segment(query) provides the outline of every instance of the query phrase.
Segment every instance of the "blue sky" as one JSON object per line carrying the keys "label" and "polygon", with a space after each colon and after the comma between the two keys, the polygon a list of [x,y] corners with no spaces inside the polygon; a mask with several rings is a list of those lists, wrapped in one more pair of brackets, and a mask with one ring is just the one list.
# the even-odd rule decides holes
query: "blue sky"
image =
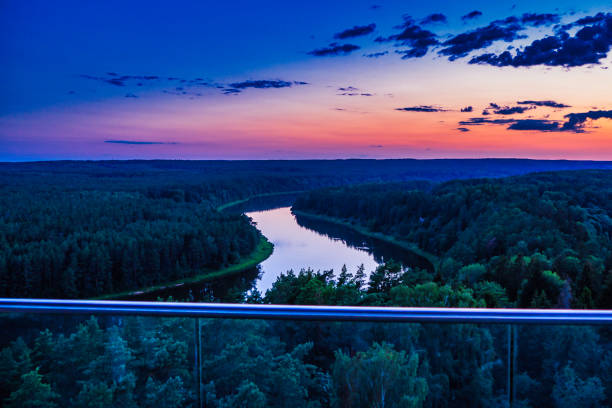
{"label": "blue sky", "polygon": [[[201,156],[181,155],[181,145],[207,144],[226,136],[234,144],[237,137],[250,138],[249,128],[272,128],[248,121],[251,113],[275,122],[274,111],[286,111],[283,101],[295,108],[286,115],[311,115],[313,123],[334,123],[321,131],[329,140],[338,141],[336,125],[344,119],[328,118],[328,110],[371,114],[386,101],[337,103],[338,94],[328,91],[350,86],[377,97],[393,94],[398,108],[408,106],[459,104],[464,96],[466,106],[473,103],[461,87],[438,88],[438,83],[473,82],[473,75],[491,76],[489,81],[499,83],[502,76],[518,83],[546,83],[548,87],[523,98],[552,98],[559,93],[549,82],[580,84],[586,93],[593,91],[592,104],[585,95],[565,95],[567,105],[580,106],[580,113],[593,104],[604,110],[606,84],[601,84],[609,58],[594,66],[501,68],[469,65],[465,60],[451,62],[433,52],[424,57],[403,61],[391,42],[375,42],[375,38],[392,36],[408,14],[421,29],[434,31],[441,41],[507,17],[533,13],[559,13],[562,23],[601,12],[612,12],[610,5],[602,1],[518,1],[513,3],[484,1],[456,2],[434,0],[426,2],[407,1],[387,2],[360,1],[338,2],[227,1],[223,2],[157,2],[7,1],[0,3],[0,75],[3,91],[0,95],[0,150],[0,159],[172,157],[203,158],[249,158],[248,148],[236,156],[228,143],[226,154],[221,145],[212,150],[203,149]],[[147,140],[151,117],[163,118],[165,133],[157,127],[151,136],[174,144],[163,151],[141,146],[140,150],[114,146],[111,153],[96,154],[96,143],[130,136],[125,124],[125,110],[144,122],[129,122],[135,140]],[[147,80],[143,86],[117,87],[92,78],[108,78],[108,74],[201,79],[209,85],[190,90],[192,102],[174,96],[176,86]],[[275,141],[261,140],[271,146],[262,154],[254,151],[253,158],[275,158],[274,150],[299,152],[300,146],[312,144],[300,132],[292,132],[292,123],[280,123]],[[291,82],[291,95],[283,90],[246,90],[240,95],[223,95],[214,87],[259,80]],[[355,44],[362,48],[346,56],[316,57],[308,53],[334,42]],[[336,41],[333,35],[351,27],[376,24],[373,34]],[[321,152],[306,152],[303,157],[343,156],[341,142],[327,145],[315,137]],[[455,141],[437,150],[442,157],[455,151],[468,156],[495,154],[499,150],[457,149]],[[525,44],[552,31],[551,24],[526,29]],[[510,104],[516,95],[500,89],[485,98]],[[424,155],[409,148],[423,135],[407,133],[405,137],[415,139],[400,149],[402,156]],[[376,127],[372,125],[371,137],[359,134],[362,146],[378,145]],[[422,24],[422,19],[433,13],[444,13],[446,23]],[[202,113],[194,129],[174,128],[167,122],[193,122]],[[415,77],[423,81],[422,99],[416,90],[405,91]],[[511,155],[531,155],[524,144],[510,148]],[[371,154],[347,143],[347,156]],[[47,146],[47,153],[26,148],[37,140]],[[460,18],[473,10],[482,11],[482,15],[466,21]],[[108,121],[121,123],[122,131],[103,127]],[[381,58],[363,58],[363,54],[386,52]],[[479,111],[485,107],[484,96],[475,97]],[[494,43],[493,50],[501,53],[508,43]],[[71,126],[79,122],[91,123],[98,128],[89,132],[86,125]],[[76,140],[84,146],[71,152],[70,146]],[[226,115],[226,124],[218,123],[218,116]],[[232,122],[240,122],[241,129],[232,129]],[[223,107],[211,114],[211,105]],[[436,71],[439,79],[425,74]],[[482,94],[482,89],[474,89],[474,95]],[[174,139],[163,135],[182,134]],[[383,138],[388,145],[395,138]],[[483,147],[493,142],[483,139]],[[588,156],[570,153],[568,157]]]}

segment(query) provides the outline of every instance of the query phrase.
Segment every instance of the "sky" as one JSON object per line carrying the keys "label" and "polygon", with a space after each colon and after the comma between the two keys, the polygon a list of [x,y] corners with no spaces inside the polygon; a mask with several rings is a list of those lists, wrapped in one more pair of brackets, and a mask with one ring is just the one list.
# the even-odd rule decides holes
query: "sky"
{"label": "sky", "polygon": [[250,1],[198,2],[112,1],[97,2],[0,0],[0,161],[84,159],[268,159],[395,158],[453,158],[514,157],[544,159],[612,160],[612,7],[608,1],[440,1]]}

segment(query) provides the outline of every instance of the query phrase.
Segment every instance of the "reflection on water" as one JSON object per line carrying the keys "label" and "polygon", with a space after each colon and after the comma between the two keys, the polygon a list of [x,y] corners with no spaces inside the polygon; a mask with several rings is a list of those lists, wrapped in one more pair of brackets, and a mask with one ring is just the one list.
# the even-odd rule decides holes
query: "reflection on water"
{"label": "reflection on water", "polygon": [[352,248],[365,250],[372,255],[377,264],[381,264],[387,261],[391,260],[399,262],[406,267],[416,267],[428,270],[433,272],[433,267],[428,260],[412,252],[379,239],[366,236],[348,227],[307,217],[297,215],[296,220],[299,225],[330,237],[335,240],[339,240],[344,244]]}
{"label": "reflection on water", "polygon": [[362,263],[367,272],[374,270],[378,264],[374,257],[364,248],[358,248],[346,245],[343,240],[315,232],[298,224],[289,207],[284,207],[271,210],[251,212],[245,214],[251,217],[261,231],[274,245],[274,252],[269,258],[260,264],[261,272],[261,277],[256,283],[257,289],[263,293],[270,288],[279,275],[291,269],[297,272],[303,268],[310,268],[316,271],[333,269],[337,274],[345,263],[349,271],[354,273]]}

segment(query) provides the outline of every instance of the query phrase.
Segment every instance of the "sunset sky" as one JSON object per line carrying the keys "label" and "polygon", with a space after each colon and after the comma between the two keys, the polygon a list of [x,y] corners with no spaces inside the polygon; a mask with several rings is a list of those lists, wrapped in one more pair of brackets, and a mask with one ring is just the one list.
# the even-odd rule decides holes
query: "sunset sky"
{"label": "sunset sky", "polygon": [[513,157],[612,160],[612,8],[609,1],[413,1],[309,1],[139,2],[27,1],[0,1],[0,161],[75,159],[232,159]]}

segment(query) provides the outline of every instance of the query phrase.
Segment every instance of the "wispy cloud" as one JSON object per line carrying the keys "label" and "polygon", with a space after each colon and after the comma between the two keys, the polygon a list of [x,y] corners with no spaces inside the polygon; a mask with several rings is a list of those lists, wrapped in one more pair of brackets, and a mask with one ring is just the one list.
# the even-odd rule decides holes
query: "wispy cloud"
{"label": "wispy cloud", "polygon": [[362,55],[367,58],[378,58],[389,54],[389,52],[387,51],[381,51],[383,52],[378,52],[366,54]]}
{"label": "wispy cloud", "polygon": [[518,33],[523,30],[523,25],[519,24],[515,18],[510,18],[505,20],[495,21],[485,26],[459,34],[449,39],[442,43],[442,49],[437,53],[448,57],[450,61],[465,57],[472,51],[488,47],[497,41],[512,42],[525,36]]}
{"label": "wispy cloud", "polygon": [[348,86],[346,87],[340,87],[336,90],[339,92],[337,95],[346,96],[373,96],[373,94],[369,92],[366,92],[362,91],[358,88],[352,86]]}
{"label": "wispy cloud", "polygon": [[458,125],[465,126],[476,126],[488,124],[508,124],[513,123],[517,120],[513,119],[492,119],[480,117],[474,117],[464,121],[460,121]]}
{"label": "wispy cloud", "polygon": [[[202,97],[204,93],[200,92],[202,87],[219,90],[225,94],[237,94],[249,88],[261,89],[280,88],[285,88],[297,85],[307,85],[308,83],[304,81],[288,81],[277,79],[252,79],[226,84],[217,83],[213,81],[208,81],[201,78],[164,77],[151,75],[120,75],[114,72],[109,72],[104,76],[97,76],[84,74],[79,76],[82,78],[121,87],[131,87],[135,90],[147,83],[147,84],[154,83],[161,87],[166,87],[160,91],[166,95],[184,96],[190,98]],[[138,98],[139,96],[131,91],[123,95],[127,98]]]}
{"label": "wispy cloud", "polygon": [[542,100],[538,101],[534,100],[525,100],[523,101],[517,101],[517,104],[522,105],[528,105],[542,107],[563,108],[568,108],[572,106],[568,105],[550,100]]}
{"label": "wispy cloud", "polygon": [[148,141],[144,141],[124,140],[105,140],[104,143],[116,144],[135,145],[172,145],[179,144],[176,142],[170,142]]}
{"label": "wispy cloud", "polygon": [[429,113],[438,112],[444,112],[448,111],[444,109],[439,107],[428,105],[421,105],[419,106],[406,107],[400,108],[399,108],[394,109],[398,111],[415,112],[425,112]]}
{"label": "wispy cloud", "polygon": [[351,28],[347,29],[335,34],[334,37],[336,39],[342,39],[340,40],[351,38],[363,36],[367,35],[373,32],[376,28],[376,24],[372,23],[367,25],[361,26],[355,26]]}
{"label": "wispy cloud", "polygon": [[421,24],[426,24],[443,23],[447,23],[447,18],[444,14],[440,13],[434,13],[429,15],[421,20]]}
{"label": "wispy cloud", "polygon": [[313,50],[307,53],[310,55],[321,57],[328,56],[349,55],[352,52],[361,48],[362,47],[352,44],[342,44],[332,43],[327,47],[325,47]]}
{"label": "wispy cloud", "polygon": [[475,10],[462,16],[461,19],[464,21],[471,20],[476,18],[482,16],[483,13],[482,12],[478,10]]}
{"label": "wispy cloud", "polygon": [[223,89],[223,93],[228,94],[236,94],[241,92],[246,89],[250,88],[259,89],[270,89],[289,88],[295,85],[308,85],[308,82],[302,81],[269,80],[245,80],[245,81],[230,83],[227,87]]}

